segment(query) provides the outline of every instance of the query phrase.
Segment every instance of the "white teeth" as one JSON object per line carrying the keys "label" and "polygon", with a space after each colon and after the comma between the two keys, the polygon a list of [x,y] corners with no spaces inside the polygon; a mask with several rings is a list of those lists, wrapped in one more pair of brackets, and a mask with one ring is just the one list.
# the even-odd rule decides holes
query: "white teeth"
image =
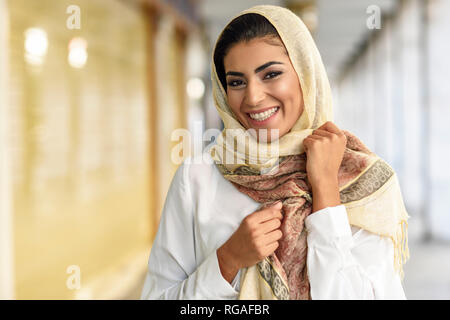
{"label": "white teeth", "polygon": [[274,107],[274,108],[268,110],[264,112],[254,114],[250,113],[249,116],[253,119],[258,121],[262,121],[265,120],[271,116],[277,111],[278,107]]}

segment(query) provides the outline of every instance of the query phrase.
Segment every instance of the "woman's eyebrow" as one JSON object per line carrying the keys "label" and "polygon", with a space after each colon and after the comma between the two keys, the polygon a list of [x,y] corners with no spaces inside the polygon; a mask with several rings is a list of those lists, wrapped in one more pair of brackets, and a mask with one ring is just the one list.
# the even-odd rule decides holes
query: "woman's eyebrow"
{"label": "woman's eyebrow", "polygon": [[257,73],[274,64],[283,64],[282,62],[274,61],[270,61],[255,69],[254,72]]}
{"label": "woman's eyebrow", "polygon": [[[274,61],[270,61],[256,68],[254,71],[256,73],[260,72],[270,66],[274,64],[283,64],[282,62]],[[240,72],[230,71],[226,73],[226,76],[230,75],[237,76],[244,76],[244,74]]]}

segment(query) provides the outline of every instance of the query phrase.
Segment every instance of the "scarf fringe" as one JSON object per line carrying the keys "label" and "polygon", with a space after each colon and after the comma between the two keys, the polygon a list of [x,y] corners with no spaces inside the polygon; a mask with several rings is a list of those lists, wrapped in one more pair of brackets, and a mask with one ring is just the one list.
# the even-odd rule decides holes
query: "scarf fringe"
{"label": "scarf fringe", "polygon": [[391,239],[394,245],[394,265],[395,271],[399,273],[401,279],[402,281],[404,277],[403,266],[409,258],[409,250],[408,245],[407,232],[408,224],[406,219],[400,222],[396,233]]}

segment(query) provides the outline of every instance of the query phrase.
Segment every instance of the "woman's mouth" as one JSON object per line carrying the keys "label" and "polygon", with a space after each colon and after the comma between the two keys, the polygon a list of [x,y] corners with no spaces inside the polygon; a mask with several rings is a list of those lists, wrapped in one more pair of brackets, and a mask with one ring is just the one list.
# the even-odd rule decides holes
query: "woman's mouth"
{"label": "woman's mouth", "polygon": [[263,125],[269,122],[278,112],[280,108],[281,107],[274,107],[272,108],[267,110],[263,112],[257,113],[247,113],[248,116],[252,124],[261,125]]}

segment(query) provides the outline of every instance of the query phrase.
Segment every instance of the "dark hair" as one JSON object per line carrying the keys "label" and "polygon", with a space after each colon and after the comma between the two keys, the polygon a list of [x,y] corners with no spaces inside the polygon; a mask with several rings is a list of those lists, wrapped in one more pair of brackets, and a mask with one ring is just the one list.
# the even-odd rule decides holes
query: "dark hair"
{"label": "dark hair", "polygon": [[223,31],[216,45],[214,55],[214,62],[218,76],[225,90],[226,90],[227,86],[225,77],[224,58],[233,45],[243,41],[247,42],[255,38],[270,37],[279,37],[279,35],[275,28],[266,18],[259,14],[253,13],[249,13],[239,16],[230,22]]}

